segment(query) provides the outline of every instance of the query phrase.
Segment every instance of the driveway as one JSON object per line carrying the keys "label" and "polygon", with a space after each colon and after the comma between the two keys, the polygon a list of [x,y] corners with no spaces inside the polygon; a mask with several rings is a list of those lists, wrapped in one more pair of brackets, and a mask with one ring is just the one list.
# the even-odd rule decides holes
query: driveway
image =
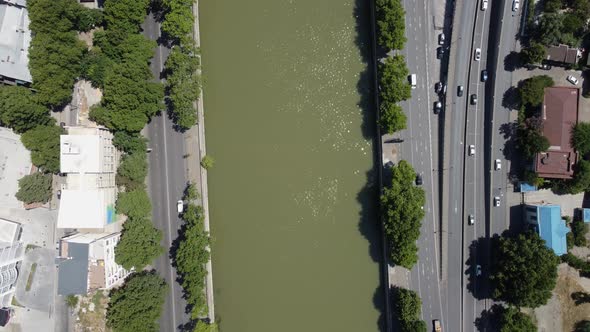
{"label": "driveway", "polygon": [[[52,309],[54,301],[55,275],[55,260],[56,254],[55,250],[40,248],[36,248],[27,251],[24,259],[21,263],[18,280],[17,281],[15,297],[20,304],[25,307],[49,313]],[[27,292],[26,287],[30,275],[32,264],[36,264],[36,268],[32,278],[30,289]]]}

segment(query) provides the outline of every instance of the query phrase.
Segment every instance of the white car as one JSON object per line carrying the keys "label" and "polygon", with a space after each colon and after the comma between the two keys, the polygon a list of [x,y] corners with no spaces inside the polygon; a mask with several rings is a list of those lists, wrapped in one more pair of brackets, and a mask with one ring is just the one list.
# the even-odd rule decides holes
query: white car
{"label": "white car", "polygon": [[475,146],[473,145],[469,145],[468,153],[471,157],[472,156],[475,154]]}
{"label": "white car", "polygon": [[444,33],[440,33],[442,34],[439,34],[438,39],[438,44],[440,45],[444,45],[445,41],[445,37]]}
{"label": "white car", "polygon": [[566,80],[572,84],[575,85],[577,85],[579,81],[578,80],[577,78],[571,75],[567,76]]}
{"label": "white car", "polygon": [[481,50],[480,48],[476,48],[475,53],[475,61],[480,61],[481,57]]}
{"label": "white car", "polygon": [[468,217],[468,224],[470,225],[474,225],[474,216],[470,214]]}
{"label": "white car", "polygon": [[501,168],[501,161],[500,159],[496,159],[495,162],[495,170],[500,170]]}
{"label": "white car", "polygon": [[482,0],[481,5],[481,9],[482,11],[487,9],[488,5],[488,0]]}
{"label": "white car", "polygon": [[495,207],[499,207],[500,205],[500,198],[499,196],[495,196],[494,199],[494,205]]}
{"label": "white car", "polygon": [[179,200],[177,203],[177,211],[179,214],[182,213],[184,208],[184,204],[182,200]]}
{"label": "white car", "polygon": [[513,0],[512,9],[512,10],[516,12],[517,11],[519,10],[519,0]]}

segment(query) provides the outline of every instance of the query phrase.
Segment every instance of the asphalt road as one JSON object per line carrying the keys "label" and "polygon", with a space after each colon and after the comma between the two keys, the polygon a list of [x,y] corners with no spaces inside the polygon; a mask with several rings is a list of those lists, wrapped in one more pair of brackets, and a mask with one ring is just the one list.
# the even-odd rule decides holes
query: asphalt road
{"label": "asphalt road", "polygon": [[400,146],[400,157],[410,162],[418,174],[423,176],[423,185],[426,195],[425,216],[422,222],[421,235],[418,241],[419,253],[419,261],[411,271],[410,276],[410,288],[418,292],[422,300],[422,318],[429,324],[434,319],[439,319],[444,322],[439,275],[439,244],[437,231],[439,221],[438,172],[438,146],[439,116],[433,113],[433,103],[439,99],[434,90],[434,84],[439,80],[440,62],[436,60],[437,37],[440,32],[434,29],[432,18],[435,14],[431,1],[418,1],[404,0],[404,7],[406,11],[406,36],[408,40],[403,54],[406,58],[408,68],[411,74],[417,74],[417,88],[412,90],[412,98],[401,104],[407,115],[407,129],[396,135],[405,140]]}
{"label": "asphalt road", "polygon": [[[187,182],[184,158],[185,152],[185,146],[182,134],[174,130],[172,122],[165,112],[160,115],[153,117],[146,130],[150,148],[152,148],[149,158],[148,187],[153,207],[152,211],[154,226],[163,231],[162,245],[167,252],[156,259],[154,266],[155,270],[165,279],[169,287],[160,322],[160,331],[165,332],[178,330],[189,321],[189,316],[185,314],[186,302],[182,297],[182,289],[176,281],[177,276],[168,253],[172,243],[177,237],[181,222],[177,213],[176,202],[182,198],[183,191]],[[150,67],[155,78],[160,80],[160,74],[169,51],[165,46],[158,45]],[[150,39],[157,40],[160,35],[159,25],[150,14],[144,23],[144,35]]]}

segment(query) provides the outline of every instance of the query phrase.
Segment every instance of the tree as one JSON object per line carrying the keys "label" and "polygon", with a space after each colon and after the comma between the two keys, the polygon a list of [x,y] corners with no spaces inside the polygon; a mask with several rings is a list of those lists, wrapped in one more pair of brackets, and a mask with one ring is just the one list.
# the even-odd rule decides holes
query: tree
{"label": "tree", "polygon": [[76,307],[78,303],[78,297],[75,295],[71,294],[66,297],[66,303],[68,307],[72,309]]}
{"label": "tree", "polygon": [[139,32],[140,26],[143,22],[147,13],[150,0],[118,0],[116,1],[110,0],[104,2],[104,19],[108,30],[119,30],[127,34],[134,34]]}
{"label": "tree", "polygon": [[25,176],[18,181],[19,185],[19,189],[15,196],[20,201],[26,204],[37,203],[44,203],[48,202],[52,194],[52,177],[38,172]]}
{"label": "tree", "polygon": [[22,133],[35,127],[41,125],[46,125],[53,124],[53,120],[49,115],[48,109],[37,103],[31,91],[25,87],[17,86],[0,86],[0,123],[12,129],[18,133]]}
{"label": "tree", "polygon": [[375,4],[376,6],[376,23],[378,31],[378,44],[383,48],[389,50],[393,49],[398,50],[403,49],[407,40],[405,36],[405,12],[400,0],[377,0]]}
{"label": "tree", "polygon": [[195,200],[199,198],[199,193],[198,193],[196,185],[193,183],[189,183],[185,189],[184,198],[184,200],[189,201],[189,202]]}
{"label": "tree", "polygon": [[394,264],[403,266],[409,269],[418,261],[416,242],[420,234],[421,221],[424,216],[423,206],[425,202],[425,195],[423,189],[414,185],[416,174],[411,165],[406,161],[402,160],[396,166],[392,167],[392,185],[385,188],[381,197],[382,211],[382,216],[391,259]]}
{"label": "tree", "polygon": [[562,32],[565,34],[580,35],[584,30],[586,25],[585,20],[581,16],[576,13],[572,12],[567,13],[563,14],[563,23]]}
{"label": "tree", "polygon": [[166,33],[176,43],[182,45],[190,44],[192,41],[192,37],[194,18],[192,11],[193,0],[163,0],[164,6],[167,10],[164,21],[162,23],[162,31]]}
{"label": "tree", "polygon": [[517,144],[519,148],[527,158],[533,158],[537,154],[544,151],[547,151],[550,146],[548,139],[542,134],[542,130],[543,120],[538,117],[532,117],[519,124],[517,131]]}
{"label": "tree", "polygon": [[120,239],[115,249],[115,258],[116,262],[128,270],[134,267],[137,271],[152,263],[151,262],[157,257],[163,253],[164,251],[160,244],[162,237],[162,232],[154,227],[149,219],[142,218],[136,219],[128,219],[123,225],[123,231]]}
{"label": "tree", "polygon": [[421,307],[421,301],[417,293],[411,290],[398,287],[391,288],[392,300],[394,304],[394,316],[398,320],[402,332],[413,332],[426,331],[426,323],[420,319]]}
{"label": "tree", "polygon": [[209,245],[209,236],[204,227],[204,222],[203,211],[201,207],[189,203],[186,210],[182,216],[185,223],[180,232],[177,249],[174,256],[174,262],[181,280],[180,282],[187,295],[187,302],[191,308],[191,317],[195,319],[203,315],[206,310],[206,302],[205,295],[203,291],[205,286],[205,279],[207,272],[205,265],[209,260],[210,254],[207,248]]}
{"label": "tree", "polygon": [[536,107],[540,106],[543,101],[544,93],[544,88],[554,86],[554,82],[552,78],[546,75],[540,75],[538,76],[534,76],[530,78],[520,82],[519,87],[519,91],[521,102],[524,106]]}
{"label": "tree", "polygon": [[523,48],[521,52],[521,56],[524,63],[529,64],[537,64],[544,60],[546,56],[546,50],[544,46],[538,43],[532,42],[530,46]]}
{"label": "tree", "polygon": [[152,208],[150,200],[146,191],[142,189],[137,189],[132,191],[120,193],[116,202],[116,209],[117,213],[126,215],[130,218],[134,219],[141,218],[146,218],[150,216]]}
{"label": "tree", "polygon": [[214,159],[210,156],[206,155],[202,157],[200,165],[207,170],[211,169],[212,168],[214,164]]}
{"label": "tree", "polygon": [[173,114],[173,119],[178,126],[183,129],[188,129],[197,123],[197,110],[193,104],[199,98],[201,89],[200,60],[197,49],[191,48],[183,48],[174,46],[166,62],[166,68],[167,76],[166,89],[170,98],[171,106],[171,110]]}
{"label": "tree", "polygon": [[578,219],[574,220],[571,224],[571,228],[573,236],[573,242],[575,246],[579,246],[581,247],[586,246],[587,243],[586,238],[586,234],[588,231],[588,227],[582,220]]}
{"label": "tree", "polygon": [[80,6],[82,7],[78,12],[76,23],[76,28],[78,31],[87,32],[103,23],[103,11],[97,8],[93,9]]}
{"label": "tree", "polygon": [[582,159],[576,163],[574,170],[574,178],[566,182],[562,182],[561,184],[565,193],[574,194],[580,193],[587,190],[590,186],[590,161]]}
{"label": "tree", "polygon": [[141,189],[145,188],[145,178],[147,175],[147,160],[145,152],[140,153],[135,153],[123,156],[120,164],[117,170],[116,181],[119,186],[124,186],[128,192],[137,189]]}
{"label": "tree", "polygon": [[59,172],[60,166],[60,135],[64,134],[64,130],[60,127],[52,125],[53,126],[38,126],[26,132],[21,136],[21,140],[24,146],[31,151],[31,157],[33,164],[40,168],[45,172],[55,173]]}
{"label": "tree", "polygon": [[101,51],[98,47],[93,48],[86,54],[81,63],[81,77],[91,82],[93,87],[98,88],[104,88],[105,77],[107,69],[112,65],[112,63],[108,56]]}
{"label": "tree", "polygon": [[402,55],[397,55],[392,57],[388,57],[385,62],[379,64],[379,83],[380,95],[382,102],[395,103],[411,98],[411,87],[407,80],[409,72],[406,66],[405,59]]}
{"label": "tree", "polygon": [[381,113],[379,123],[382,129],[385,133],[392,134],[398,131],[402,130],[406,128],[407,119],[405,114],[403,113],[403,109],[397,104],[383,102],[380,106]]}
{"label": "tree", "polygon": [[499,311],[499,318],[500,332],[536,332],[537,328],[529,316],[521,312],[517,309],[511,306],[506,307],[502,307]]}
{"label": "tree", "polygon": [[572,144],[577,151],[582,155],[584,155],[590,152],[590,123],[586,122],[579,122],[573,126],[572,131]]}
{"label": "tree", "polygon": [[583,321],[578,321],[575,326],[575,332],[590,332],[590,321],[586,320],[581,320]]}
{"label": "tree", "polygon": [[147,151],[147,144],[148,140],[139,134],[135,133],[131,134],[123,131],[118,131],[114,133],[113,144],[116,148],[128,154],[143,153]]}
{"label": "tree", "polygon": [[549,46],[558,44],[562,38],[563,19],[561,15],[557,13],[550,13],[539,16],[537,32],[537,39],[544,45]]}
{"label": "tree", "polygon": [[533,232],[529,232],[513,237],[503,237],[495,239],[495,247],[493,251],[491,279],[494,299],[504,301],[518,307],[528,307],[535,308],[546,304],[556,283],[558,258],[539,236]]}
{"label": "tree", "polygon": [[165,281],[153,271],[132,274],[125,282],[122,287],[113,289],[110,293],[110,300],[106,314],[107,326],[113,329],[114,332],[158,331],[158,325],[157,321],[161,314],[167,290]]}
{"label": "tree", "polygon": [[544,4],[544,8],[543,8],[546,13],[555,13],[559,11],[562,7],[562,0],[546,0]]}
{"label": "tree", "polygon": [[216,323],[209,324],[203,321],[199,320],[196,324],[194,329],[193,332],[216,332],[218,331],[218,327]]}

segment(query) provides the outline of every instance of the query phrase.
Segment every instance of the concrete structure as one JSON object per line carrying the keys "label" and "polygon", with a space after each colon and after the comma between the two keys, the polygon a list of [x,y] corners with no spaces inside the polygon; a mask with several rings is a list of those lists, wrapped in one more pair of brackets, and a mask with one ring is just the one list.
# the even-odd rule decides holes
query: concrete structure
{"label": "concrete structure", "polygon": [[567,45],[561,44],[557,46],[550,46],[547,50],[546,62],[557,65],[575,65],[582,54],[580,50],[575,48],[571,48]]}
{"label": "concrete structure", "polygon": [[57,227],[62,228],[89,229],[103,231],[106,226],[115,222],[115,211],[114,207],[117,193],[115,182],[115,177],[120,155],[119,151],[113,146],[112,141],[113,136],[107,129],[99,127],[68,127],[68,135],[60,135],[60,152],[61,172],[67,174],[66,184],[62,186],[61,203],[59,211]]}
{"label": "concrete structure", "polygon": [[23,243],[19,241],[21,230],[21,225],[4,219],[0,219],[0,307],[6,307],[11,306],[12,298],[14,294],[16,281],[19,275],[18,270],[18,263],[23,260],[25,252],[25,247]]}
{"label": "concrete structure", "polygon": [[541,238],[545,240],[547,247],[551,248],[558,256],[567,253],[567,248],[566,235],[571,231],[565,224],[565,220],[561,218],[561,211],[560,206],[548,204],[539,204],[537,205],[525,205],[524,217],[527,224],[535,228]]}
{"label": "concrete structure", "polygon": [[31,83],[32,79],[28,67],[28,51],[31,39],[31,34],[29,30],[29,19],[25,0],[0,0],[0,82],[8,84],[27,85]]}
{"label": "concrete structure", "polygon": [[23,203],[17,200],[15,195],[18,190],[18,180],[24,176],[30,174],[32,165],[29,151],[24,146],[20,140],[20,136],[16,134],[10,129],[0,127],[0,207],[10,209],[22,208]]}
{"label": "concrete structure", "polygon": [[98,289],[108,289],[123,282],[123,280],[131,273],[115,262],[114,253],[115,247],[120,238],[120,233],[109,234],[103,233],[79,233],[62,239],[60,249],[60,257],[58,285],[58,294],[62,295],[77,294],[85,294],[90,291]]}
{"label": "concrete structure", "polygon": [[551,87],[545,89],[544,99],[542,109],[543,131],[543,135],[549,140],[550,146],[547,151],[540,153],[536,156],[534,168],[540,177],[547,178],[551,178],[572,179],[574,171],[573,168],[577,158],[577,154],[574,150],[571,144],[571,127],[577,123],[578,115],[578,108],[579,90],[576,88],[562,87]]}

